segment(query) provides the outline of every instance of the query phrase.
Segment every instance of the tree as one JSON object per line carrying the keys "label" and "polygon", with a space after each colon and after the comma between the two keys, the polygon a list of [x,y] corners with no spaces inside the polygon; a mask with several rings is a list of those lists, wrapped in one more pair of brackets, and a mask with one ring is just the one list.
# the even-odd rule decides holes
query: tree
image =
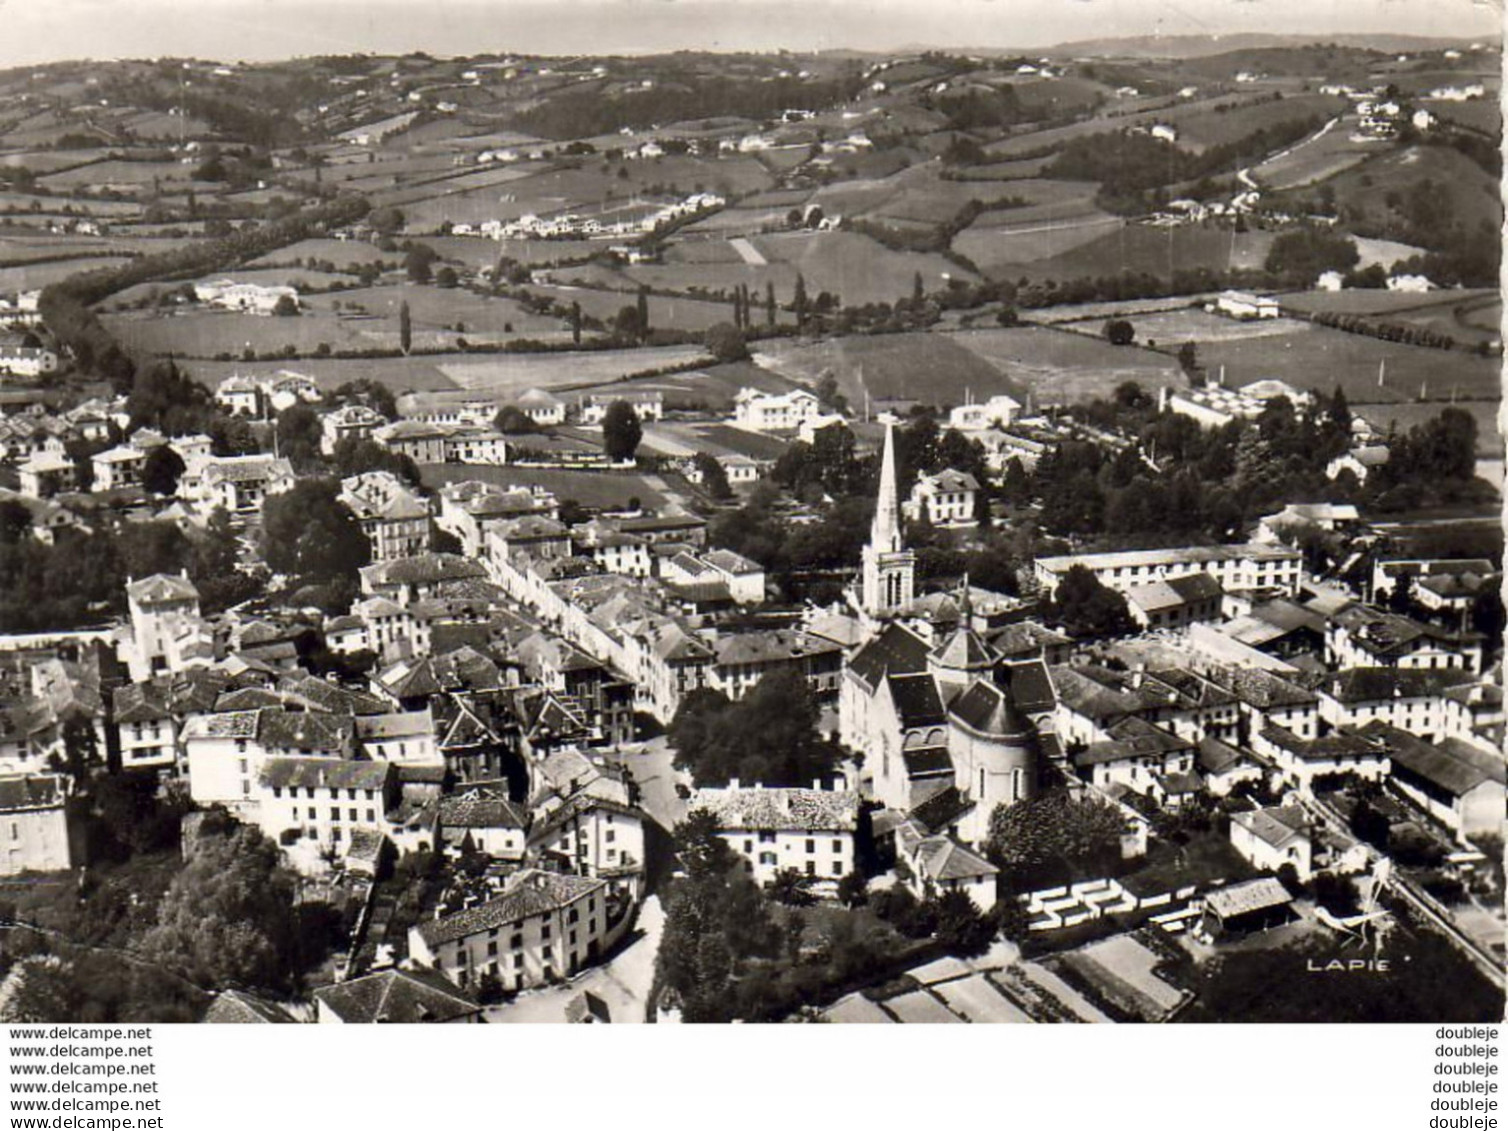
{"label": "tree", "polygon": [[1051,600],[1044,607],[1044,615],[1059,625],[1072,636],[1082,638],[1117,636],[1129,633],[1135,629],[1124,596],[1102,584],[1090,569],[1076,564],[1063,576]]}
{"label": "tree", "polygon": [[778,871],[771,881],[770,896],[778,902],[788,906],[797,907],[809,906],[814,900],[810,888],[810,878],[791,866]]}
{"label": "tree", "polygon": [[413,486],[419,486],[420,477],[417,467],[411,457],[392,450],[368,438],[348,436],[338,442],[332,455],[331,460],[336,477],[343,479],[373,471],[389,472]]}
{"label": "tree", "polygon": [[320,466],[323,429],[319,415],[308,404],[298,403],[291,406],[279,415],[276,424],[277,450],[282,457],[287,458],[297,471],[306,471]]}
{"label": "tree", "polygon": [[460,280],[457,273],[451,266],[442,266],[435,276],[435,282],[437,286],[447,289],[452,289],[458,286]]}
{"label": "tree", "polygon": [[271,569],[314,583],[342,579],[354,581],[357,571],[371,560],[369,543],[354,515],[339,498],[340,485],[336,480],[311,478],[299,480],[291,490],[267,498],[263,508],[263,555]]}
{"label": "tree", "polygon": [[1264,266],[1266,271],[1282,277],[1286,284],[1302,288],[1312,287],[1320,275],[1329,270],[1347,272],[1358,263],[1359,253],[1350,236],[1342,232],[1321,228],[1303,228],[1282,233],[1276,237],[1269,249]]}
{"label": "tree", "polygon": [[641,342],[646,333],[641,313],[636,305],[626,305],[620,308],[613,322],[614,330],[618,338],[624,341]]}
{"label": "tree", "polygon": [[767,281],[766,288],[765,302],[766,324],[772,328],[776,326],[777,316],[776,302],[773,281]]}
{"label": "tree", "polygon": [[404,258],[404,266],[410,280],[416,283],[426,284],[430,282],[433,274],[433,265],[439,258],[438,253],[427,244],[417,243],[411,245]]}
{"label": "tree", "polygon": [[285,317],[298,316],[300,312],[300,307],[297,299],[292,296],[284,294],[279,297],[274,305],[272,312],[273,316]]}
{"label": "tree", "polygon": [[837,896],[839,902],[851,909],[864,905],[868,900],[868,881],[862,872],[855,870],[844,875],[838,883]]}
{"label": "tree", "polygon": [[1120,346],[1129,345],[1134,341],[1135,334],[1132,324],[1124,319],[1111,319],[1105,323],[1103,332],[1105,337],[1111,344]]}
{"label": "tree", "polygon": [[572,301],[569,319],[573,345],[579,345],[582,337],[582,311],[579,301]]}
{"label": "tree", "polygon": [[196,838],[183,869],[177,874],[159,904],[156,923],[141,940],[141,950],[150,958],[204,986],[237,986],[285,993],[295,987],[301,967],[294,911],[295,876],[282,865],[278,847],[253,827],[239,827],[228,835],[205,834]]}
{"label": "tree", "polygon": [[964,956],[981,954],[988,949],[996,934],[995,926],[976,906],[965,892],[951,888],[928,902],[930,913],[935,922],[934,935],[946,953]]}
{"label": "tree", "polygon": [[1197,347],[1195,342],[1189,341],[1181,344],[1178,350],[1177,356],[1180,366],[1185,373],[1191,374],[1196,371],[1198,366],[1197,357]]}
{"label": "tree", "polygon": [[507,435],[534,433],[537,429],[534,420],[518,406],[509,404],[502,407],[494,418],[493,425],[496,430]]}
{"label": "tree", "polygon": [[1070,881],[1101,876],[1120,860],[1120,843],[1126,819],[1107,803],[1091,797],[1076,798],[1065,789],[1054,789],[1011,805],[998,805],[991,814],[986,849],[990,860],[1000,868],[1005,886],[1018,893]]}
{"label": "tree", "polygon": [[633,407],[625,401],[618,400],[611,403],[605,413],[602,426],[604,449],[612,462],[624,462],[632,459],[643,435],[642,426]]}
{"label": "tree", "polygon": [[380,381],[369,378],[359,378],[341,384],[330,393],[326,402],[332,409],[351,403],[359,403],[367,406],[388,420],[395,420],[398,416],[395,396],[391,389]]}
{"label": "tree", "polygon": [[168,444],[161,444],[151,450],[144,461],[142,469],[142,485],[144,489],[158,496],[170,496],[176,494],[179,480],[185,468],[184,462],[177,452]]}
{"label": "tree", "polygon": [[805,329],[808,313],[808,296],[803,274],[798,273],[793,296],[793,309],[796,316],[798,329]]}
{"label": "tree", "polygon": [[693,463],[701,478],[702,485],[710,497],[716,501],[725,501],[734,497],[734,493],[728,481],[725,470],[716,458],[705,452],[698,452],[693,459]]}
{"label": "tree", "polygon": [[748,359],[749,354],[744,335],[738,328],[727,323],[717,323],[706,332],[705,344],[708,351],[718,362],[726,363]]}
{"label": "tree", "polygon": [[763,676],[742,700],[732,704],[722,693],[703,688],[686,697],[667,732],[679,766],[690,769],[698,786],[723,785],[733,778],[776,786],[809,786],[814,780],[830,778],[838,759],[838,750],[817,734],[818,713],[805,677],[791,669],[778,669]]}
{"label": "tree", "polygon": [[400,303],[399,316],[399,324],[400,346],[405,355],[409,354],[412,346],[412,321],[409,303],[405,300]]}
{"label": "tree", "polygon": [[17,499],[7,498],[0,501],[0,546],[13,546],[31,532],[32,522],[31,509]]}
{"label": "tree", "polygon": [[648,305],[648,285],[641,285],[637,291],[636,307],[639,337],[641,341],[648,338],[650,331],[650,323]]}

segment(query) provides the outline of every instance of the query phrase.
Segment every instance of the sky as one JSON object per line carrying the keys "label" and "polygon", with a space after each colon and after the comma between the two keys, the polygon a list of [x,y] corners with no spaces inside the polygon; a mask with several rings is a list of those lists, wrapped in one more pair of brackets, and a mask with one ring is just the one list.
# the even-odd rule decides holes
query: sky
{"label": "sky", "polygon": [[68,59],[184,56],[235,62],[329,53],[426,51],[438,55],[510,52],[554,55],[636,53],[681,49],[737,50],[890,49],[915,45],[1037,48],[1080,39],[1122,36],[1276,32],[1322,36],[1344,33],[1387,32],[1479,39],[1501,30],[1501,0],[0,0],[0,67]]}

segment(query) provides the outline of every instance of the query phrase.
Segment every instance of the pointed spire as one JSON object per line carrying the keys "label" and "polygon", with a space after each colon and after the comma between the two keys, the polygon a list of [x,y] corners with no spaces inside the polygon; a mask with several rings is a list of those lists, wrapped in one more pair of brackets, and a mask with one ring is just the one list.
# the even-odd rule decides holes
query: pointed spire
{"label": "pointed spire", "polygon": [[887,421],[885,425],[885,435],[877,503],[871,536],[871,543],[877,551],[886,552],[896,551],[902,548],[900,532],[898,492],[893,423]]}

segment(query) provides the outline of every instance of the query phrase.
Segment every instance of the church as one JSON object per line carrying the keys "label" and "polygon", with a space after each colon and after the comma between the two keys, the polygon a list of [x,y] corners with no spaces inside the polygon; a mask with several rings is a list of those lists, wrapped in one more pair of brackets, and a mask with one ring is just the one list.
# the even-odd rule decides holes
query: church
{"label": "church", "polygon": [[893,426],[887,424],[875,517],[857,588],[849,595],[866,634],[846,665],[839,698],[839,735],[848,748],[862,753],[861,790],[899,818],[923,808],[947,810],[946,831],[977,847],[986,841],[990,815],[999,804],[1009,805],[1036,795],[1043,771],[1038,724],[1050,719],[1056,702],[1043,660],[1008,661],[975,630],[967,584],[958,600],[958,620],[950,630],[936,633],[915,606],[915,553],[905,547],[901,524]]}

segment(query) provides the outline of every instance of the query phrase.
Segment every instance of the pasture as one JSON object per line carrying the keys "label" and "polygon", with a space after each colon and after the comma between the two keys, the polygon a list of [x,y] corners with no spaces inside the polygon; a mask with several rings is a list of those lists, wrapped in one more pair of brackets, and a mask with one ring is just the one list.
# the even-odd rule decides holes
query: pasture
{"label": "pasture", "polygon": [[1276,233],[1264,231],[1241,232],[1213,226],[1185,225],[1165,228],[1139,224],[1131,224],[1105,231],[1098,238],[1051,257],[1001,269],[1008,278],[1020,274],[1036,280],[1110,276],[1124,272],[1144,272],[1164,278],[1177,271],[1205,268],[1222,272],[1232,268],[1249,269],[1261,268]]}
{"label": "pasture", "polygon": [[[1201,344],[1200,364],[1210,371],[1223,364],[1228,385],[1238,386],[1266,377],[1276,377],[1302,388],[1327,392],[1339,385],[1353,403],[1409,401],[1424,391],[1434,397],[1456,396],[1467,399],[1496,399],[1499,395],[1498,360],[1466,353],[1399,344],[1321,327],[1312,327],[1306,331]],[[1378,386],[1379,370],[1383,370],[1384,385]]]}
{"label": "pasture", "polygon": [[442,372],[440,365],[457,356],[440,354],[368,359],[303,359],[292,361],[227,362],[193,361],[182,363],[181,367],[195,379],[213,389],[224,379],[234,374],[260,375],[290,370],[309,376],[327,391],[358,379],[371,379],[383,384],[395,393],[453,391],[458,386]]}
{"label": "pasture", "polygon": [[575,390],[584,395],[619,392],[662,392],[666,410],[731,412],[735,396],[741,388],[748,387],[775,393],[785,392],[797,386],[797,382],[749,362],[734,362],[686,372],[634,379],[626,382],[615,381]]}
{"label": "pasture", "polygon": [[867,403],[874,410],[887,403],[962,404],[969,394],[982,398],[1000,392],[1022,399],[1026,387],[1014,373],[959,343],[968,334],[906,333],[800,342],[786,341],[759,343],[755,360],[762,366],[810,386],[831,371],[853,410],[862,413]]}
{"label": "pasture", "polygon": [[1024,223],[1000,223],[1015,213],[985,214],[978,222],[955,237],[951,246],[989,275],[1015,264],[1032,263],[1060,256],[1101,238],[1108,232],[1119,228],[1125,223],[1124,219],[1092,209],[1071,218]]}
{"label": "pasture", "polygon": [[1353,142],[1349,137],[1356,125],[1355,118],[1347,117],[1252,168],[1251,175],[1262,184],[1277,191],[1299,188],[1325,181],[1375,156],[1383,142]]}
{"label": "pasture", "polygon": [[1280,100],[1237,106],[1226,110],[1212,109],[1173,115],[1177,127],[1179,147],[1199,152],[1211,147],[1238,141],[1260,130],[1318,115],[1328,118],[1339,116],[1348,106],[1346,100],[1337,96],[1314,94],[1286,97]]}
{"label": "pasture", "polygon": [[328,262],[340,269],[354,268],[366,263],[383,262],[384,254],[374,245],[365,241],[316,238],[301,241],[275,250],[246,264],[251,268],[277,266],[298,265],[311,260]]}
{"label": "pasture", "polygon": [[[1183,383],[1181,370],[1172,358],[1146,349],[1114,346],[1099,338],[1040,326],[960,331],[947,336],[949,340],[1002,372],[1017,389],[1030,392],[1037,406],[1074,403],[1108,396],[1123,381],[1136,381],[1150,387],[1164,382]],[[1002,389],[1020,399],[1024,396],[1008,388]],[[972,390],[979,396],[987,395],[983,390]]]}
{"label": "pasture", "polygon": [[[1309,323],[1284,318],[1249,321],[1241,321],[1185,307],[1180,309],[1131,317],[1137,342],[1169,349],[1185,342],[1201,343],[1232,341],[1300,333],[1312,329]],[[1069,329],[1094,335],[1102,333],[1103,322],[1097,319],[1064,325]]]}
{"label": "pasture", "polygon": [[700,346],[671,346],[665,347],[562,353],[490,355],[485,357],[446,360],[438,366],[454,387],[505,397],[515,396],[532,387],[551,389],[592,387],[644,371],[694,362],[707,356]]}
{"label": "pasture", "polygon": [[8,264],[0,267],[0,293],[31,290],[40,288],[82,272],[119,266],[129,261],[126,257],[103,256],[43,262]]}

